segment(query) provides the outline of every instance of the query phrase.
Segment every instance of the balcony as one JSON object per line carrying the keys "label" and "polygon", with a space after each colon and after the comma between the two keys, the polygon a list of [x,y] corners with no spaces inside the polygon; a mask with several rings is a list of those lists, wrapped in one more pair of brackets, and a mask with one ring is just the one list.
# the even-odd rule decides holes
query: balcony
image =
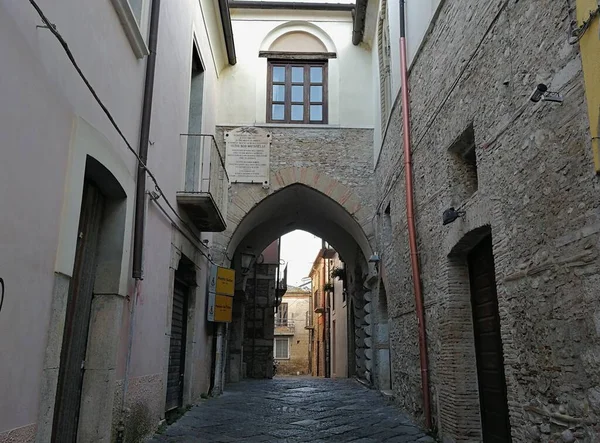
{"label": "balcony", "polygon": [[313,318],[313,316],[311,312],[309,311],[307,311],[305,315],[306,316],[305,321],[305,329],[314,329]]}
{"label": "balcony", "polygon": [[289,319],[285,318],[279,318],[275,317],[275,329],[274,331],[275,335],[295,335],[295,327],[294,320]]}
{"label": "balcony", "polygon": [[177,193],[177,203],[185,211],[196,228],[203,232],[223,232],[226,228],[225,218],[228,198],[228,178],[224,160],[219,150],[214,136],[207,134],[183,134],[182,137],[187,147],[185,179],[185,190]]}
{"label": "balcony", "polygon": [[319,289],[315,292],[314,299],[314,312],[317,313],[323,313],[324,311],[324,296],[323,298],[322,293]]}

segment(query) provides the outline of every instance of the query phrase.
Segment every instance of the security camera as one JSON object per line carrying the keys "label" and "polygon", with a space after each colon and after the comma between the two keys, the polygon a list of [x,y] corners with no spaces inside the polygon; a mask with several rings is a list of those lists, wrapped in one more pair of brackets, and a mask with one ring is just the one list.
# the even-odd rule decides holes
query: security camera
{"label": "security camera", "polygon": [[548,88],[545,84],[538,84],[537,86],[530,97],[530,100],[535,103],[539,102],[543,97],[546,92],[547,92]]}
{"label": "security camera", "polygon": [[535,103],[538,103],[541,99],[541,101],[545,101],[557,103],[563,103],[563,98],[560,93],[548,91],[548,87],[544,84],[538,84],[533,92],[530,97],[530,100]]}

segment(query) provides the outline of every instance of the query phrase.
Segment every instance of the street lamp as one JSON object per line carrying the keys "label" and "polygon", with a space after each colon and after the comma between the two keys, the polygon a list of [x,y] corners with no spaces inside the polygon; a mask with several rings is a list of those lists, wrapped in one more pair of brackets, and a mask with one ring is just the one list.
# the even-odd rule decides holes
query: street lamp
{"label": "street lamp", "polygon": [[252,263],[255,258],[255,254],[246,253],[242,252],[241,255],[241,272],[244,276],[248,274],[250,270]]}

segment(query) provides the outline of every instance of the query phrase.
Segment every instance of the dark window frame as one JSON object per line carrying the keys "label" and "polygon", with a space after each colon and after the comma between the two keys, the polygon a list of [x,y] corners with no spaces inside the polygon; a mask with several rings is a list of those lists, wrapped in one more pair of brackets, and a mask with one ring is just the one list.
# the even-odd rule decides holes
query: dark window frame
{"label": "dark window frame", "polygon": [[[267,123],[294,124],[328,124],[328,64],[327,60],[274,60],[268,59],[267,89]],[[291,99],[292,86],[299,86],[300,82],[292,82],[292,77],[291,75],[292,67],[303,67],[304,71],[302,84],[304,88],[302,102],[293,102]],[[322,86],[322,101],[318,102],[310,102],[310,86]],[[273,67],[285,67],[286,72],[284,82],[273,82]],[[292,120],[291,111],[293,104],[303,104],[303,120]],[[322,82],[310,82],[310,67],[322,67]],[[322,120],[310,120],[310,104],[322,106]],[[284,85],[284,100],[273,102],[273,85]],[[273,104],[280,104],[284,106],[284,118],[281,120],[274,120],[272,114]]]}

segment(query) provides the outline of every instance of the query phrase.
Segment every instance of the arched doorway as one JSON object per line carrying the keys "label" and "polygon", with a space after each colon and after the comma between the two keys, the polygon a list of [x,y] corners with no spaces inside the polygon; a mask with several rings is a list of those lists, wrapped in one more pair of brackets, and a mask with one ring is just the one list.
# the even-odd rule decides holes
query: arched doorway
{"label": "arched doorway", "polygon": [[[252,208],[239,223],[230,238],[227,249],[227,255],[236,271],[236,292],[241,295],[233,303],[245,303],[245,297],[253,296],[248,290],[254,291],[256,286],[252,272],[242,276],[240,257],[242,253],[260,257],[263,250],[275,240],[288,232],[299,229],[309,232],[323,239],[343,257],[351,276],[348,280],[347,290],[349,301],[354,308],[356,325],[361,331],[357,336],[361,340],[348,340],[357,343],[351,354],[355,356],[356,363],[349,368],[349,372],[363,376],[373,370],[368,360],[372,359],[372,353],[365,351],[370,347],[372,330],[365,320],[365,304],[364,295],[366,291],[363,284],[369,272],[367,260],[371,253],[370,244],[361,226],[353,215],[337,200],[319,190],[301,183],[294,183],[281,189],[265,198]],[[266,299],[260,297],[256,308],[264,311],[249,316],[249,308],[237,310],[251,320],[247,322],[234,320],[232,325],[255,334],[257,326],[266,332],[264,308],[261,304],[267,303]],[[262,332],[256,336],[263,342],[274,339],[272,335]],[[337,197],[346,201],[353,197],[349,190]],[[232,370],[243,373],[245,368]],[[239,336],[241,331],[235,331],[234,335]],[[257,274],[266,272],[264,267]],[[250,311],[256,307],[250,305]],[[357,305],[364,309],[356,309]]]}

